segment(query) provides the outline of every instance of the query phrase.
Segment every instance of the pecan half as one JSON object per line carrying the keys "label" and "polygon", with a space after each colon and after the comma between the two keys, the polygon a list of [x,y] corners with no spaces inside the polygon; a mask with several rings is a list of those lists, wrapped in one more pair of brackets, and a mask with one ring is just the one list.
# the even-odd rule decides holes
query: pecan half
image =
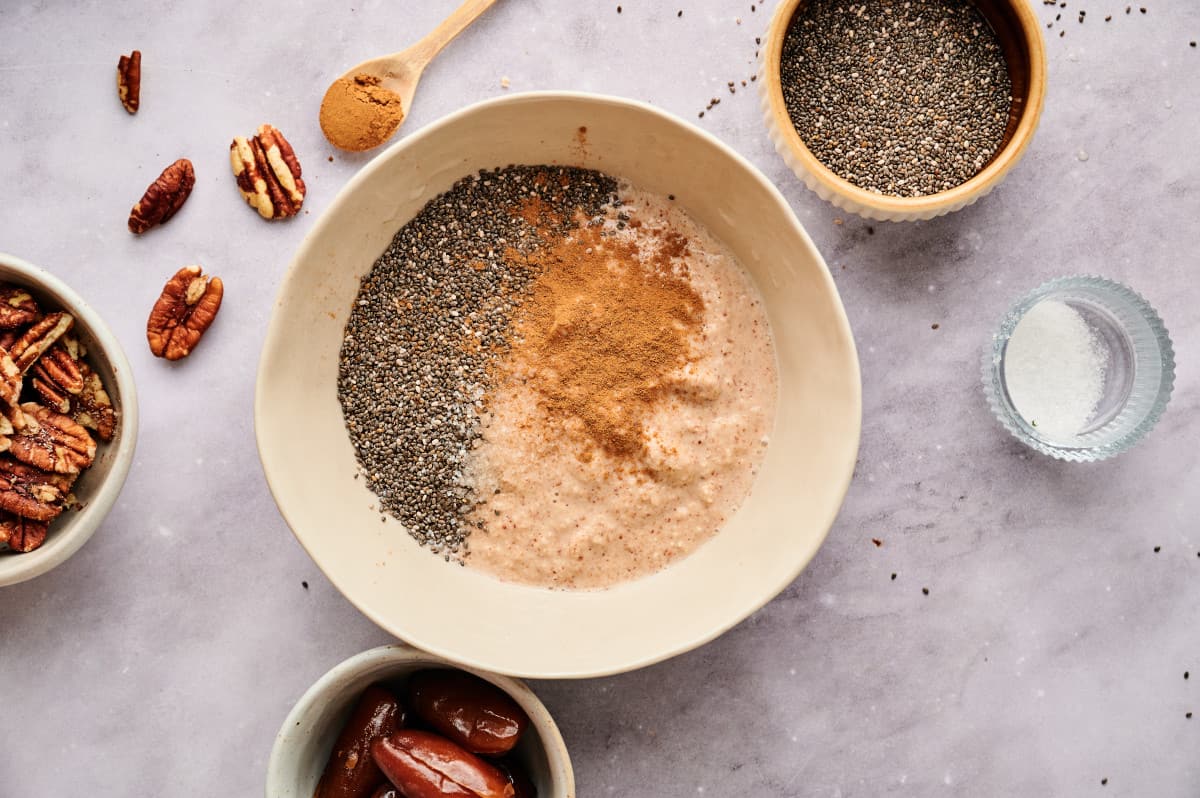
{"label": "pecan half", "polygon": [[300,211],[306,192],[306,187],[301,177],[301,167],[292,148],[279,130],[265,123],[259,127],[255,136],[248,140],[242,137],[233,138],[230,151],[231,164],[240,193],[250,206],[256,209],[263,218],[270,219],[293,217]]}
{"label": "pecan half", "polygon": [[86,363],[81,363],[81,371],[84,379],[82,392],[78,395],[72,398],[72,417],[84,427],[95,431],[100,438],[106,442],[112,440],[116,428],[117,414],[98,374],[92,371]]}
{"label": "pecan half", "polygon": [[64,508],[66,499],[74,480],[63,475],[45,472],[22,463],[9,457],[1,457],[0,462],[0,510],[25,518],[40,521],[49,521],[60,515]]}
{"label": "pecan half", "polygon": [[0,512],[0,545],[6,545],[13,551],[25,553],[32,551],[38,548],[44,543],[48,533],[48,525],[44,522],[40,522]]}
{"label": "pecan half", "polygon": [[34,403],[26,403],[20,406],[24,414],[25,427],[16,430],[11,440],[10,453],[22,462],[42,470],[63,474],[76,474],[93,463],[96,451],[96,444],[85,428],[69,417]]}
{"label": "pecan half", "polygon": [[70,330],[75,320],[70,314],[60,312],[50,313],[29,329],[16,340],[8,350],[18,369],[23,374],[29,370],[39,358]]}
{"label": "pecan half", "polygon": [[223,284],[219,277],[206,278],[200,266],[187,266],[176,273],[167,283],[152,309],[147,324],[147,338],[152,354],[171,360],[178,360],[188,356],[217,316],[223,297]]}
{"label": "pecan half", "polygon": [[135,114],[139,108],[140,98],[141,63],[141,54],[139,50],[133,50],[130,56],[120,55],[117,71],[117,79],[118,95],[123,106],[128,113]]}
{"label": "pecan half", "polygon": [[165,223],[177,213],[189,196],[195,184],[195,177],[193,165],[187,158],[181,158],[166,168],[154,182],[149,186],[143,196],[132,208],[128,221],[129,231],[140,235],[155,226]]}
{"label": "pecan half", "polygon": [[[82,358],[85,350],[76,337],[67,335],[35,364],[31,386],[48,406],[57,412],[70,416],[81,425],[96,432],[103,441],[111,441],[116,429],[116,412],[100,378]],[[0,352],[0,400],[4,399],[3,366],[2,349]]]}
{"label": "pecan half", "polygon": [[40,310],[32,295],[20,287],[9,284],[0,284],[0,329],[9,330],[36,322],[40,317]]}
{"label": "pecan half", "polygon": [[82,393],[84,381],[80,364],[70,357],[66,349],[57,345],[49,350],[35,365],[31,384],[34,389],[51,408],[63,414],[70,414],[72,406],[72,396]]}
{"label": "pecan half", "polygon": [[18,405],[23,384],[23,378],[21,372],[9,354],[4,348],[0,347],[0,402],[10,407]]}

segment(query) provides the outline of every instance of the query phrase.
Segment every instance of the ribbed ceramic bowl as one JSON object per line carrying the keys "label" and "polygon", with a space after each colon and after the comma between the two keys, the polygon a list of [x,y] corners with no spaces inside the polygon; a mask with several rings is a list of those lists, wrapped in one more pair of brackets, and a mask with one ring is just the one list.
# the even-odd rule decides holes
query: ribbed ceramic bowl
{"label": "ribbed ceramic bowl", "polygon": [[[453,667],[452,663],[405,646],[393,645],[372,649],[349,658],[326,673],[297,702],[285,720],[275,740],[268,764],[265,798],[312,798],[337,736],[363,691],[373,683],[397,685],[413,672],[429,668]],[[494,684],[511,696],[526,712],[531,722],[514,753],[528,772],[540,798],[575,798],[574,777],[567,749],[556,724],[543,704],[525,684],[514,679],[483,671],[464,669]]]}
{"label": "ribbed ceramic bowl", "polygon": [[[1017,301],[1004,317],[983,358],[983,385],[990,407],[1005,428],[1020,441],[1043,454],[1073,462],[1096,462],[1123,453],[1144,439],[1164,413],[1174,387],[1175,367],[1173,344],[1159,315],[1143,297],[1120,283],[1091,275],[1051,279]],[[1103,392],[1090,421],[1077,435],[1055,436],[1023,416],[1011,397],[1006,370],[1009,341],[1027,313],[1044,301],[1059,301],[1075,310],[1107,352]]]}
{"label": "ribbed ceramic bowl", "polygon": [[113,441],[107,443],[99,442],[95,462],[79,479],[73,490],[83,510],[68,510],[51,522],[46,542],[36,550],[26,553],[0,552],[0,586],[18,583],[41,575],[67,560],[87,542],[110,510],[121,490],[132,461],[137,438],[138,412],[132,371],[120,345],[105,323],[76,292],[50,273],[15,256],[0,253],[0,280],[24,287],[35,297],[43,308],[60,308],[75,316],[74,331],[88,351],[88,361],[99,375],[117,411],[119,420]]}
{"label": "ribbed ceramic bowl", "polygon": [[[858,363],[850,329],[828,269],[782,196],[751,164],[712,136],[646,103],[569,92],[516,95],[466,108],[404,139],[371,162],[344,188],[300,246],[282,286],[260,362],[255,415],[260,455],[273,496],[298,539],[334,584],[365,614],[404,641],[457,662],[500,673],[550,678],[594,676],[646,665],[706,642],[749,615],[790,583],[816,553],[839,509],[855,464],[860,427],[861,402]],[[361,480],[337,395],[338,360],[347,316],[363,277],[399,229],[428,201],[476,170],[514,164],[572,164],[606,171],[675,201],[733,250],[761,291],[776,345],[780,391],[776,421],[753,492],[720,532],[690,556],[651,576],[599,591],[555,591],[503,582],[474,569],[447,562],[419,547],[397,522],[380,523],[376,498]]]}
{"label": "ribbed ceramic bowl", "polygon": [[989,193],[1001,182],[1020,159],[1031,140],[1041,117],[1046,85],[1046,59],[1040,23],[1031,6],[1031,0],[974,0],[996,32],[1008,64],[1013,96],[1008,125],[1002,145],[991,161],[970,180],[949,190],[919,198],[888,196],[864,190],[831,171],[812,154],[790,121],[781,84],[781,59],[786,32],[797,10],[802,9],[809,0],[781,0],[774,13],[762,48],[759,81],[766,124],[775,148],[798,177],[821,198],[842,209],[870,219],[890,221],[926,220],[962,209]]}

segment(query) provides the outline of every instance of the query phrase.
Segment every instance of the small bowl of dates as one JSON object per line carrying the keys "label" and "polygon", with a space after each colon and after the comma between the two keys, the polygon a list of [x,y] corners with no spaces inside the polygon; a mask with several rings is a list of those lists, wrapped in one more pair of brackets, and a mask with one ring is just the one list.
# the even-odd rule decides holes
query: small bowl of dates
{"label": "small bowl of dates", "polygon": [[295,705],[276,738],[268,766],[266,797],[276,798],[575,798],[574,778],[567,751],[558,728],[544,706],[523,682],[501,675],[457,667],[450,662],[406,646],[392,645],[366,651],[337,665],[313,685]]}
{"label": "small bowl of dates", "polygon": [[132,372],[119,343],[103,321],[78,294],[53,275],[21,259],[0,252],[0,586],[18,583],[45,573],[68,559],[90,538],[117,499],[132,461],[137,435],[137,407]]}

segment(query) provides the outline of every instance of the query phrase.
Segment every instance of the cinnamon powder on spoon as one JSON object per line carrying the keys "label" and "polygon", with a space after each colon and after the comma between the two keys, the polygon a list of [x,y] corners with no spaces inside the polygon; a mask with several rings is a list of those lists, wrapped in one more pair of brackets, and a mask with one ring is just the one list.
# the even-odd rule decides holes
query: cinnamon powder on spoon
{"label": "cinnamon powder on spoon", "polygon": [[319,119],[323,133],[334,146],[344,150],[361,151],[373,148],[388,140],[404,119],[401,96],[381,85],[380,77],[359,73],[352,78],[342,77],[329,87],[321,104]]}

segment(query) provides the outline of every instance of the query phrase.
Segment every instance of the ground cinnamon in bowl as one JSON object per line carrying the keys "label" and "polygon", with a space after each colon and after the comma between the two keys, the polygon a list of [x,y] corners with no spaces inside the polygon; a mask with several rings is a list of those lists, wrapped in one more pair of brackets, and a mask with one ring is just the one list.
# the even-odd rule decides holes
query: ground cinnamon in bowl
{"label": "ground cinnamon in bowl", "polygon": [[636,244],[606,240],[598,228],[582,228],[575,236],[533,253],[528,262],[536,275],[515,319],[512,350],[502,365],[507,380],[519,380],[536,391],[541,406],[554,429],[565,427],[577,430],[577,456],[590,460],[597,447],[627,467],[645,468],[646,442],[642,433],[646,418],[670,390],[664,378],[695,359],[691,339],[700,331],[705,304],[684,275],[676,273],[662,254],[642,264]]}
{"label": "ground cinnamon in bowl", "polygon": [[323,99],[319,116],[320,126],[327,139],[338,148],[351,151],[362,151],[378,146],[388,140],[404,119],[401,97],[381,84],[380,77],[360,73],[351,78],[343,77],[332,84]]}

